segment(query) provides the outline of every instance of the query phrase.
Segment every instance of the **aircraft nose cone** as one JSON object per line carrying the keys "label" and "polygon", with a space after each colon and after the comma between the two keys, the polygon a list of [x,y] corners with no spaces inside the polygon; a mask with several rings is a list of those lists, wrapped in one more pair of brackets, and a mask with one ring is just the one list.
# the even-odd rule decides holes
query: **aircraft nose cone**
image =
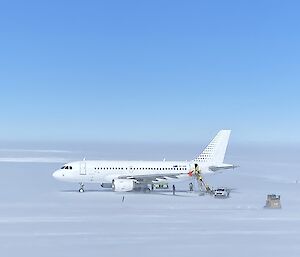
{"label": "aircraft nose cone", "polygon": [[59,179],[60,177],[60,171],[55,171],[52,175],[55,179]]}

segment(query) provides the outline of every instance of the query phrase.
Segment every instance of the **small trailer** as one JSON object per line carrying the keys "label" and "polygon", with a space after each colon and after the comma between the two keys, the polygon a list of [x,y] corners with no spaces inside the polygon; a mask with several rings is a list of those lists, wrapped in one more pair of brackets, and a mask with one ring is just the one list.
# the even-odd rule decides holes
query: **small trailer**
{"label": "small trailer", "polygon": [[273,209],[281,209],[282,205],[281,207],[281,200],[280,195],[272,194],[268,195],[267,194],[266,206],[265,204],[264,208]]}

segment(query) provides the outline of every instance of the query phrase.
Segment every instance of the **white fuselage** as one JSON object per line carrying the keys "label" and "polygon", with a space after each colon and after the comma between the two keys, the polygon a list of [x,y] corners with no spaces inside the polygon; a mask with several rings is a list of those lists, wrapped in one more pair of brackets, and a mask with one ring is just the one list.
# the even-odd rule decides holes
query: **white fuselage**
{"label": "white fuselage", "polygon": [[[183,179],[191,177],[191,172],[193,168],[193,162],[181,161],[78,161],[65,164],[63,168],[54,172],[53,176],[57,179],[68,182],[91,183],[111,183],[115,178],[130,176],[135,176],[167,174],[182,173],[179,177]],[[202,167],[200,165],[201,173],[206,173],[210,172],[208,169],[208,163]],[[171,180],[173,179],[166,176],[166,180]],[[159,182],[157,180],[152,182]]]}
{"label": "white fuselage", "polygon": [[198,177],[200,182],[201,174],[214,172],[221,169],[233,168],[234,165],[223,163],[230,134],[230,130],[221,130],[197,158],[189,162],[187,161],[89,161],[86,160],[68,163],[58,170],[53,173],[54,178],[67,182],[77,182],[82,185],[78,192],[83,192],[83,183],[100,183],[104,187],[103,183],[110,184],[113,191],[130,191],[135,189],[146,188],[151,184],[171,181],[181,179],[191,178],[193,175]]}

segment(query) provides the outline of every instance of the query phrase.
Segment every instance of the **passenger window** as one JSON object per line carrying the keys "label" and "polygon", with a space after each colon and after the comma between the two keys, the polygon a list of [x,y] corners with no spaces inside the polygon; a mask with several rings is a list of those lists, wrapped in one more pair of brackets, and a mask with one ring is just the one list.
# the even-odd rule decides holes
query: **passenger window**
{"label": "passenger window", "polygon": [[69,166],[66,166],[65,169],[69,169]]}
{"label": "passenger window", "polygon": [[72,166],[70,166],[71,171],[72,170]]}

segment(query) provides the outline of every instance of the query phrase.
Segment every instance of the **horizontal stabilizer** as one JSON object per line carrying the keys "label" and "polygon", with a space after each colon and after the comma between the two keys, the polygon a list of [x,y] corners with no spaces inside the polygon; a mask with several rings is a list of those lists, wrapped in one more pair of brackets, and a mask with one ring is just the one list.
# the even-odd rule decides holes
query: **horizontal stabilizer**
{"label": "horizontal stabilizer", "polygon": [[209,166],[209,170],[215,172],[220,170],[229,169],[234,169],[239,167],[239,166],[231,164],[223,164],[219,165]]}

